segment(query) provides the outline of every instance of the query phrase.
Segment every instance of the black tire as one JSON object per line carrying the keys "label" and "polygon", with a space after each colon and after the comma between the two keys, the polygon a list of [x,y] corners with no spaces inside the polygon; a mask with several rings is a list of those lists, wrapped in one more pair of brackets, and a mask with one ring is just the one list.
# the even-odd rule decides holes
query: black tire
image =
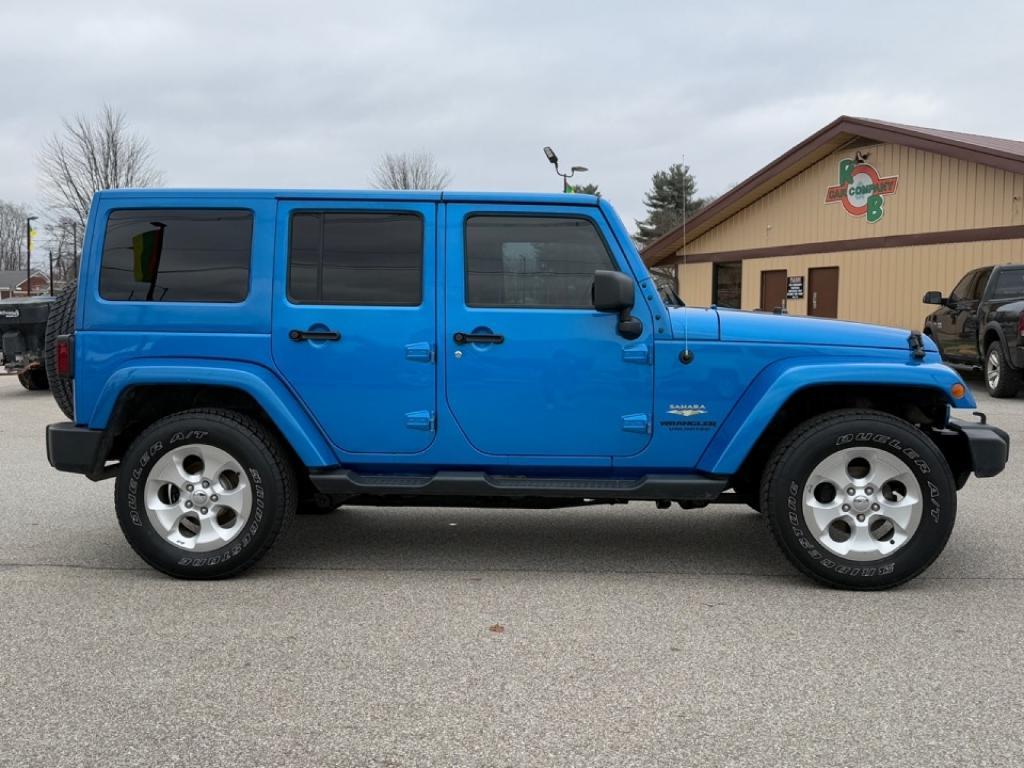
{"label": "black tire", "polygon": [[[858,590],[874,590],[890,588],[908,581],[927,569],[943,550],[955,523],[957,501],[954,478],[944,457],[928,436],[909,423],[885,413],[871,410],[844,410],[828,413],[805,422],[788,434],[775,450],[765,470],[761,489],[762,507],[767,525],[786,557],[802,572],[820,582],[833,587]],[[879,451],[896,458],[913,475],[920,487],[923,504],[916,530],[903,545],[875,560],[848,559],[831,551],[816,537],[805,519],[803,501],[808,478],[822,460],[840,451],[857,448]]]}
{"label": "black tire", "polygon": [[297,506],[297,514],[302,515],[325,515],[333,512],[340,506],[340,502],[325,494],[316,493],[300,499]]}
{"label": "black tire", "polygon": [[[143,560],[161,572],[181,579],[216,579],[234,576],[254,565],[270,548],[295,514],[296,498],[294,473],[277,439],[255,420],[232,411],[217,409],[196,409],[172,415],[152,424],[132,443],[122,461],[115,489],[115,501],[118,520],[126,539]],[[236,536],[219,548],[194,553],[173,544],[150,521],[144,497],[150,473],[164,454],[190,445],[212,446],[229,454],[242,469],[251,489],[251,510]]]}
{"label": "black tire", "polygon": [[40,391],[48,388],[48,382],[45,370],[40,367],[33,367],[21,371],[18,375],[18,380],[25,389],[31,391]]}
{"label": "black tire", "polygon": [[56,369],[56,340],[59,335],[69,334],[74,331],[77,287],[77,281],[71,281],[51,306],[46,325],[44,360],[46,374],[49,381],[51,392],[60,409],[68,419],[74,419],[73,400],[73,384],[72,380],[58,376]]}
{"label": "black tire", "polygon": [[1021,387],[1021,377],[1020,372],[1010,367],[999,340],[992,341],[986,350],[983,367],[983,371],[986,388],[990,395],[997,398],[1011,398],[1016,397]]}

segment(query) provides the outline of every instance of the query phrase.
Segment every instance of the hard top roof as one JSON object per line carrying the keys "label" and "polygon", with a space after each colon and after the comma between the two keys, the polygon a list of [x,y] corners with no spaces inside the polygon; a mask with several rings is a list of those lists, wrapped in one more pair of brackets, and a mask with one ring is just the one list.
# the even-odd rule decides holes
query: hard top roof
{"label": "hard top roof", "polygon": [[584,194],[546,193],[449,191],[421,190],[364,190],[209,188],[151,188],[147,189],[125,189],[105,190],[97,193],[99,198],[122,200],[140,197],[151,199],[180,201],[187,198],[198,199],[231,197],[236,198],[269,198],[293,200],[344,200],[427,202],[480,203],[550,205],[596,205],[600,202],[596,196]]}

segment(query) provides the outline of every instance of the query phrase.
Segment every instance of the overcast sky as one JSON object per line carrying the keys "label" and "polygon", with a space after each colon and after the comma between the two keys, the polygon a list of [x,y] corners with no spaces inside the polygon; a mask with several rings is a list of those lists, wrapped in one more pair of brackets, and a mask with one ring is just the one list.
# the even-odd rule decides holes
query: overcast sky
{"label": "overcast sky", "polygon": [[1021,37],[1024,3],[781,2],[737,4],[722,2],[461,2],[180,2],[2,2],[0,15],[0,198],[38,206],[36,155],[43,138],[58,127],[62,116],[95,112],[104,101],[124,111],[137,132],[148,138],[169,186],[366,187],[374,159],[383,152],[429,151],[453,173],[455,189],[544,191],[561,189],[540,148],[551,144],[566,164],[583,164],[632,229],[653,172],[686,157],[703,194],[719,194],[842,113],[1019,139],[1024,138]]}

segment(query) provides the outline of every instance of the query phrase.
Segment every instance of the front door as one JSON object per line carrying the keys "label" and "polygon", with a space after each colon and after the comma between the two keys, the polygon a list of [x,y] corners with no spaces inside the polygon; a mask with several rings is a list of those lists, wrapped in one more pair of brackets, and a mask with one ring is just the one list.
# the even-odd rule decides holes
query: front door
{"label": "front door", "polygon": [[435,434],[436,394],[435,355],[436,334],[434,276],[435,272],[436,208],[435,203],[330,203],[298,201],[280,203],[278,210],[272,346],[276,364],[339,450],[361,453],[412,453],[428,448]]}
{"label": "front door", "polygon": [[808,315],[817,317],[838,318],[838,291],[839,267],[810,268],[808,280],[809,297],[808,302]]}
{"label": "front door", "polygon": [[989,267],[978,271],[977,279],[972,282],[969,294],[958,303],[954,324],[956,331],[956,337],[954,341],[955,354],[963,359],[974,362],[980,353],[978,346],[978,312],[993,269]]}
{"label": "front door", "polygon": [[650,440],[653,399],[653,317],[638,290],[633,314],[644,323],[641,336],[630,341],[617,334],[617,316],[594,311],[590,300],[594,272],[599,269],[630,271],[598,209],[579,206],[523,206],[514,214],[505,208],[450,204],[446,224],[446,321],[441,348],[445,359],[447,403],[468,441],[483,453],[528,456],[625,456],[641,452]]}
{"label": "front door", "polygon": [[761,272],[761,291],[760,308],[765,311],[770,312],[781,310],[785,307],[787,288],[787,270],[769,270]]}

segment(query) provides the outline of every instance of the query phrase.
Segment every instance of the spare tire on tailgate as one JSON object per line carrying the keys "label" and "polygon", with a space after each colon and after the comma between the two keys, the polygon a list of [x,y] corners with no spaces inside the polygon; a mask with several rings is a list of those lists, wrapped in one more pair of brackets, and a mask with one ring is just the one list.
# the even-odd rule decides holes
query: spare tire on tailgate
{"label": "spare tire on tailgate", "polygon": [[70,419],[74,419],[73,400],[73,383],[71,379],[59,376],[56,369],[56,340],[58,336],[73,333],[75,320],[77,281],[71,281],[58,297],[51,307],[47,322],[45,337],[45,367],[52,394],[62,412]]}

